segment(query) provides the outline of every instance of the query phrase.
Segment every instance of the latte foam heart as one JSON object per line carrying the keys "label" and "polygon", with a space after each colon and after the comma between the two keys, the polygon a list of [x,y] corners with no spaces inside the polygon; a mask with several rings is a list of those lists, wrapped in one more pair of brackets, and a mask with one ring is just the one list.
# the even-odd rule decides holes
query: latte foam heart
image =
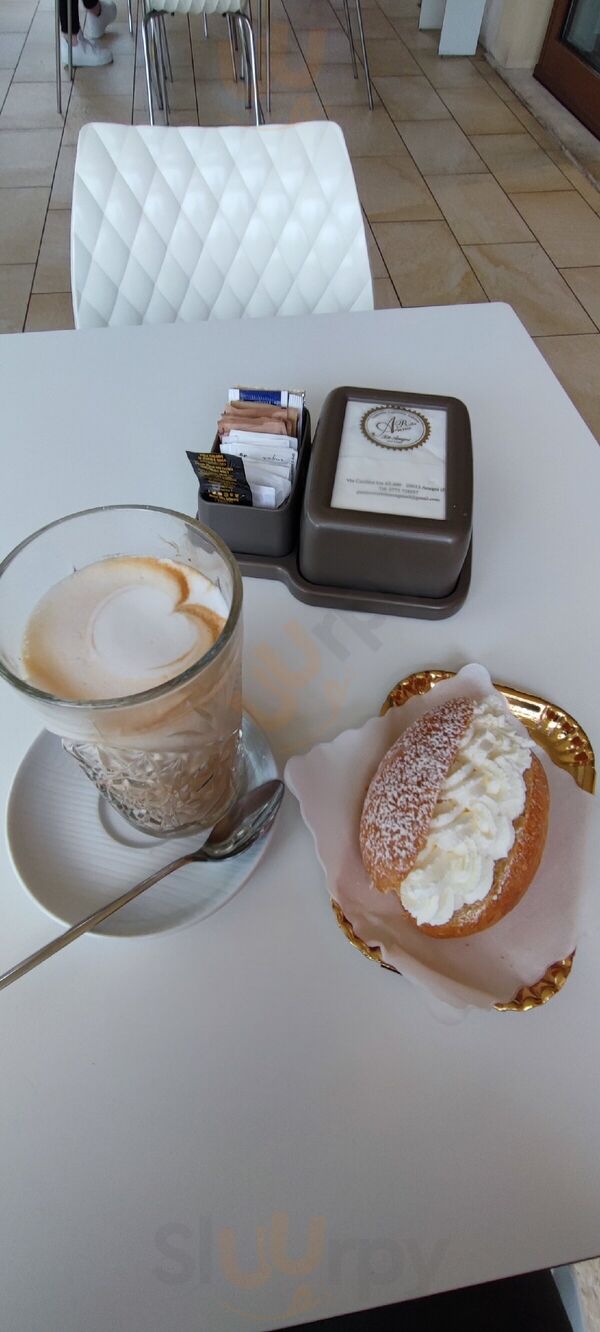
{"label": "latte foam heart", "polygon": [[120,556],[94,562],[55,584],[38,603],[28,621],[22,651],[24,673],[30,683],[62,699],[111,699],[139,693],[171,680],[206,655],[222,632],[228,614],[222,592],[202,573],[178,561],[132,556]]}

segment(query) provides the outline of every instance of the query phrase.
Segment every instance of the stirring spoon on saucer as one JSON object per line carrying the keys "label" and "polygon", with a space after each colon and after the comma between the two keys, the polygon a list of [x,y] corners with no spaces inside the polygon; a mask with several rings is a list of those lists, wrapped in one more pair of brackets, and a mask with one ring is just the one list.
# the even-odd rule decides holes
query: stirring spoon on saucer
{"label": "stirring spoon on saucer", "polygon": [[191,863],[225,860],[241,853],[267,832],[274,820],[283,798],[284,786],[280,780],[274,779],[264,783],[241,796],[222,819],[216,824],[207,840],[198,850],[181,856],[146,878],[120,896],[88,915],[52,941],[0,975],[0,991],[104,920],[171,873]]}

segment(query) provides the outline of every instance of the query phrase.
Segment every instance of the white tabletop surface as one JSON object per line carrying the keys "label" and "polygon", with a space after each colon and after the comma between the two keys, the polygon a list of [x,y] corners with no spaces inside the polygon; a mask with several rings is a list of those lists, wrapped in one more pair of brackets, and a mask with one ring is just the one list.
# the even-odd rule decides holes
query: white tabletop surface
{"label": "white tabletop surface", "polygon": [[[560,997],[530,1015],[451,1011],[360,957],[336,928],[309,834],[288,794],[268,856],[240,896],[215,916],[178,934],[144,940],[81,940],[3,993],[0,999],[1,1325],[26,1332],[258,1332],[597,1254],[600,1250],[599,908],[591,896],[572,977]],[[495,677],[556,700],[575,715],[600,747],[598,591],[600,454],[597,445],[513,312],[500,304],[332,317],[17,336],[0,339],[2,554],[38,526],[66,512],[109,502],[147,502],[193,512],[197,488],[184,451],[208,446],[230,382],[304,386],[314,421],[327,390],[342,383],[452,394],[466,401],[472,420],[475,468],[474,568],[470,596],[458,615],[441,622],[350,615],[305,607],[274,583],[246,582],[245,693],[281,759],[372,715],[394,682],[417,668],[483,661]],[[0,970],[43,943],[57,930],[18,886],[3,841],[0,865]],[[24,703],[0,686],[1,800],[39,723]],[[599,820],[587,859],[592,883],[600,855]]]}

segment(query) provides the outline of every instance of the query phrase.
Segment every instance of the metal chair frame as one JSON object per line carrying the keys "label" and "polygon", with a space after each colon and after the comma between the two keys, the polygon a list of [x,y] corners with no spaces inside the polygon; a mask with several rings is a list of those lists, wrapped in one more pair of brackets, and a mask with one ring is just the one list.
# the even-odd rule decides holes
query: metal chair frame
{"label": "metal chair frame", "polygon": [[[159,109],[164,111],[166,123],[169,124],[169,105],[167,79],[172,80],[172,72],[165,23],[165,11],[152,9],[152,0],[146,0],[142,20],[142,38],[150,125],[155,125],[155,113],[153,93],[153,82],[155,83]],[[236,49],[240,56],[240,73],[246,84],[246,110],[254,105],[256,125],[265,123],[259,94],[256,46],[250,5],[244,10],[234,11],[220,16],[227,19],[234,80],[238,81]],[[204,13],[204,37],[208,37],[207,15]]]}

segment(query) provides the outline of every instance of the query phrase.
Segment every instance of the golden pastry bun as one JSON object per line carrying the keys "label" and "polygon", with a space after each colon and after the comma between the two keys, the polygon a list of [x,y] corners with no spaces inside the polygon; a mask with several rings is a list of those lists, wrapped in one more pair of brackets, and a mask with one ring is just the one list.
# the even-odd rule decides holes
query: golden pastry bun
{"label": "golden pastry bun", "polygon": [[448,922],[442,925],[419,924],[403,906],[400,897],[402,883],[412,869],[427,840],[432,815],[443,784],[453,765],[460,745],[473,717],[474,699],[454,698],[427,713],[405,731],[383,758],[368,788],[360,821],[359,838],[363,863],[375,888],[382,892],[396,892],[403,915],[421,932],[437,937],[463,937],[494,925],[515,907],[531,883],[540,863],[546,839],[549,807],[549,790],[545,771],[535,754],[524,774],[526,796],[523,812],[514,822],[515,840],[507,857],[496,862],[492,886],[484,898],[457,910]]}

